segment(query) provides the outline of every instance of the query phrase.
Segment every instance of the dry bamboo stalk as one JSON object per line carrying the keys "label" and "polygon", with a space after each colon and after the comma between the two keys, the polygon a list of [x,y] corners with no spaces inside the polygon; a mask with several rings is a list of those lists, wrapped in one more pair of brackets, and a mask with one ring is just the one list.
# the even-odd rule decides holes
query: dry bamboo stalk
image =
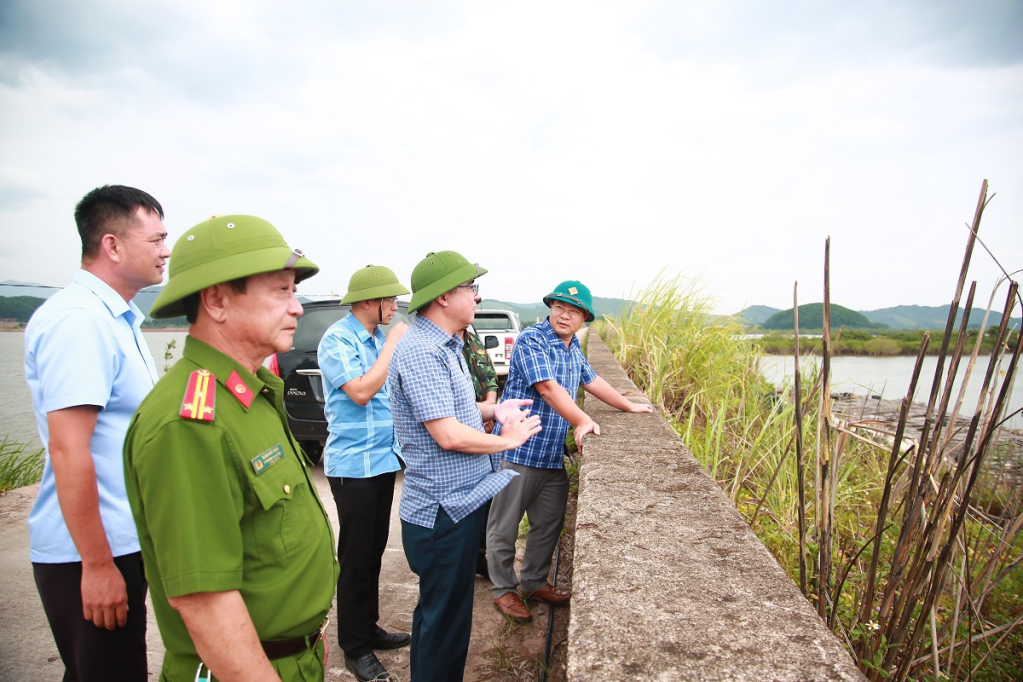
{"label": "dry bamboo stalk", "polygon": [[952,626],[950,632],[952,638],[952,642],[948,649],[949,656],[946,666],[947,669],[951,669],[954,658],[954,650],[956,646],[955,640],[956,636],[961,605],[960,598],[960,588],[965,571],[966,561],[966,553],[964,550],[962,554],[960,572],[960,580],[955,581],[955,595],[954,602],[955,606],[952,621]]}
{"label": "dry bamboo stalk", "polygon": [[[968,365],[962,381],[956,403],[956,407],[950,418],[950,424],[954,424],[958,416],[959,409],[965,398],[965,393],[980,352],[985,333],[997,290],[1005,280],[1004,276],[997,283],[990,296],[988,305],[985,311]],[[978,412],[985,401],[985,397],[989,394],[987,381],[986,379],[978,398]],[[953,430],[949,429],[942,444],[942,449],[948,446],[952,436]],[[1010,302],[1014,303],[1011,285],[1010,287]],[[1003,313],[1002,319],[1003,323],[1007,322],[1006,317]],[[1011,313],[1012,306],[1007,302],[1008,309]],[[995,348],[999,347],[996,341]]]}
{"label": "dry bamboo stalk", "polygon": [[[974,641],[979,641],[1003,633],[1007,630],[1010,631],[1022,623],[1018,620],[1011,623],[1007,623],[990,629],[981,634],[974,637]],[[966,644],[966,640],[943,647],[939,650],[939,654],[952,653],[951,649],[957,649],[962,647]],[[926,662],[931,656],[928,654],[913,660],[909,665],[916,666]],[[946,669],[951,669],[947,664]]]}
{"label": "dry bamboo stalk", "polygon": [[[970,458],[969,478],[962,493],[962,503],[956,511],[949,534],[953,540],[946,543],[935,566],[936,575],[928,587],[921,608],[925,611],[934,604],[944,587],[945,576],[950,567],[950,557],[955,545],[954,539],[958,536],[964,524],[970,498],[978,480],[985,455],[990,445],[994,426],[989,424],[984,428],[976,456]],[[905,650],[907,659],[917,649],[924,628],[919,621]],[[1010,374],[1016,370],[1023,347],[1023,335],[1019,335],[1008,370]],[[1007,385],[1003,381],[994,413],[999,415],[1004,408],[1007,395]],[[970,432],[967,437],[969,444],[978,429],[979,417],[975,416],[970,425]],[[897,680],[904,680],[910,668],[905,660],[898,670]],[[963,473],[966,465],[962,462],[956,468],[956,477]],[[970,569],[967,564],[966,579],[969,588]],[[948,486],[947,490],[954,490],[959,487],[955,484]],[[968,458],[962,457],[963,462]],[[972,617],[972,608],[969,613]]]}
{"label": "dry bamboo stalk", "polygon": [[[986,200],[987,182],[983,181],[973,226],[968,240],[955,295],[951,305],[939,354],[920,438],[925,448],[914,464],[907,494],[902,526],[892,559],[889,580],[882,598],[879,619],[884,625],[875,637],[875,646],[879,645],[881,636],[890,642],[903,642],[911,627],[913,607],[922,596],[933,601],[936,596],[933,589],[935,581],[927,581],[933,563],[914,550],[919,547],[926,547],[934,531],[934,526],[928,523],[926,517],[926,503],[932,496],[927,486],[922,486],[930,469],[929,463],[936,455],[926,451],[926,444],[930,442],[930,427],[935,419],[935,405],[940,391],[945,360],[981,217]],[[922,630],[919,625],[912,630],[910,646],[891,647],[884,658],[883,669],[891,669],[900,655],[903,659],[918,646]],[[904,680],[908,670],[900,665],[897,669],[897,677]],[[941,484],[947,495],[950,489],[947,478]],[[968,439],[976,432],[976,420],[973,421]],[[964,462],[960,462],[956,472],[961,475]],[[943,506],[939,501],[937,505],[939,509]],[[947,560],[944,550],[941,556]]]}
{"label": "dry bamboo stalk", "polygon": [[804,469],[803,463],[801,379],[799,338],[798,282],[793,287],[794,345],[794,386],[796,407],[795,412],[795,439],[796,469],[798,492],[798,507],[797,511],[799,539],[799,556],[800,588],[803,595],[808,596],[807,581],[807,557],[805,507]]}
{"label": "dry bamboo stalk", "polygon": [[830,333],[830,236],[825,240],[823,296],[822,356],[820,410],[818,426],[823,428],[824,444],[818,444],[818,450],[825,455],[819,466],[821,489],[818,516],[818,574],[817,587],[819,615],[824,619],[828,614],[827,603],[832,585],[834,505],[837,464],[837,453],[832,446],[831,432],[830,369],[831,342]]}
{"label": "dry bamboo stalk", "polygon": [[[934,432],[930,446],[927,450],[929,454],[926,470],[930,473],[937,471],[943,463],[943,456],[944,450],[941,446],[941,438],[952,392],[967,337],[969,317],[971,313],[976,290],[976,281],[971,283],[966,303],[964,307],[957,339],[953,350],[944,388],[942,391],[937,412]],[[954,430],[954,416],[949,418],[947,431],[950,436]],[[958,413],[958,402],[953,413]]]}
{"label": "dry bamboo stalk", "polygon": [[[893,492],[893,482],[898,466],[904,459],[900,452],[899,446],[905,433],[909,412],[921,372],[923,360],[930,341],[930,334],[926,331],[923,336],[908,390],[902,402],[893,447],[889,457],[889,463],[876,523],[875,536],[878,540],[874,544],[870,561],[866,576],[867,581],[859,617],[860,622],[871,621],[881,546],[880,538],[885,527]],[[895,564],[893,556],[892,569],[889,574],[889,581],[882,597],[882,603],[887,599],[890,591],[894,591],[897,579],[893,577]],[[867,656],[868,638],[864,638],[858,652],[859,659]],[[878,621],[882,623],[887,613],[887,608],[883,612],[879,609]],[[879,645],[879,637],[874,637],[874,648]],[[916,460],[921,459],[918,452]]]}

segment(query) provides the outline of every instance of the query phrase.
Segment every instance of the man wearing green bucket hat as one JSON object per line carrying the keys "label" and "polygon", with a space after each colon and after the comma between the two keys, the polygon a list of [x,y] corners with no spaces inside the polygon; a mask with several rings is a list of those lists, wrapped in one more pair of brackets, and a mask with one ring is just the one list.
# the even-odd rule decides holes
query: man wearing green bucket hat
{"label": "man wearing green bucket hat", "polygon": [[[652,405],[630,402],[594,372],[583,354],[576,334],[585,322],[594,320],[590,290],[579,281],[564,281],[542,300],[550,309],[549,319],[525,329],[516,342],[504,395],[506,399],[529,399],[542,420],[543,432],[520,447],[506,452],[503,468],[520,474],[493,499],[487,529],[488,570],[493,584],[492,593],[498,610],[516,620],[527,623],[533,617],[515,590],[521,587],[522,596],[561,605],[570,599],[570,592],[551,585],[548,580],[552,557],[563,527],[569,484],[564,467],[565,444],[569,426],[575,426],[574,440],[581,449],[584,436],[590,433],[600,435],[599,426],[574,403],[579,386],[607,404],[622,411],[639,413],[652,412]],[[519,525],[524,514],[528,514],[529,524],[520,582],[514,571],[515,547]]]}
{"label": "man wearing green bucket hat", "polygon": [[323,680],[326,651],[323,637],[337,575],[332,530],[309,474],[309,464],[288,428],[283,403],[283,381],[261,366],[268,354],[289,349],[302,308],[295,296],[295,284],[317,272],[317,266],[287,244],[272,224],[249,215],[216,216],[188,230],[172,248],[169,280],[150,310],[155,319],[185,315],[190,325],[182,358],[157,384],[135,413],[125,441],[124,460],[128,496],[139,534],[154,610],[166,650],[161,679],[180,681],[214,677],[218,680]]}
{"label": "man wearing green bucket hat", "polygon": [[318,347],[318,362],[325,390],[328,436],[324,452],[324,467],[337,508],[339,532],[337,549],[340,571],[337,587],[338,642],[344,654],[346,668],[361,682],[392,679],[372,650],[401,648],[411,642],[408,633],[388,633],[379,626],[379,579],[382,558],[387,543],[396,472],[400,469],[398,444],[395,439],[389,397],[385,385],[388,367],[395,347],[409,327],[398,320],[385,335],[379,326],[390,324],[398,308],[396,296],[410,293],[388,267],[369,265],[353,273],[343,304],[351,304],[350,313],[327,329]]}
{"label": "man wearing green bucket hat", "polygon": [[[461,352],[463,341],[457,333],[473,321],[478,288],[474,280],[488,272],[454,251],[429,253],[414,269],[411,280],[413,294],[409,309],[418,313],[411,328],[397,346],[389,368],[388,383],[396,431],[407,466],[399,508],[403,545],[410,568],[420,577],[420,596],[413,617],[410,663],[412,682],[462,680],[472,624],[472,604],[479,539],[484,527],[484,504],[516,475],[511,471],[500,471],[500,452],[520,445],[539,431],[538,421],[518,409],[524,401],[513,401],[496,405],[478,404]],[[483,421],[495,418],[505,426],[499,437],[484,432]]]}

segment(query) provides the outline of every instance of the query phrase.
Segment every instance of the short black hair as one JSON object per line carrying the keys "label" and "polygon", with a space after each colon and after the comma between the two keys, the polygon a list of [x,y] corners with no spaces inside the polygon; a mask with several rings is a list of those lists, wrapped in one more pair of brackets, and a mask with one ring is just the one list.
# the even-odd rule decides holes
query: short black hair
{"label": "short black hair", "polygon": [[141,190],[121,185],[104,185],[93,190],[84,196],[75,208],[75,220],[82,243],[82,256],[83,260],[97,255],[102,238],[105,234],[113,234],[122,238],[126,236],[128,227],[137,223],[136,210],[141,207],[164,218],[164,212],[159,202],[149,194]]}

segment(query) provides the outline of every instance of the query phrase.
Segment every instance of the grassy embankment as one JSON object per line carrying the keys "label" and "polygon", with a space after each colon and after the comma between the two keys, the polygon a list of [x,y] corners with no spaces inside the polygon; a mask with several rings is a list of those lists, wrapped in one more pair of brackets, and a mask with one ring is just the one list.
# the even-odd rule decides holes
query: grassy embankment
{"label": "grassy embankment", "polygon": [[36,483],[42,478],[44,451],[40,449],[33,452],[26,452],[26,446],[20,443],[11,442],[6,436],[0,443],[0,493],[6,492],[12,489]]}
{"label": "grassy embankment", "polygon": [[[911,330],[867,331],[846,329],[830,350],[831,356],[917,356],[925,334],[930,336],[927,355],[938,355],[944,340],[944,330]],[[792,355],[795,349],[795,338],[793,332],[767,332],[763,337],[752,340],[753,345],[764,354],[775,355]],[[986,331],[981,341],[981,354],[989,354],[994,350],[997,326]],[[806,348],[808,339],[800,339],[805,352],[820,353],[819,340]],[[974,344],[979,333],[979,330],[967,330],[965,334],[965,343]],[[952,330],[949,345],[957,345],[959,338],[960,330]],[[1009,335],[1008,343],[1013,346],[1020,331],[1016,330]],[[801,332],[820,335],[821,330]]]}
{"label": "grassy embankment", "polygon": [[[1020,679],[1023,650],[1023,510],[1020,477],[1008,478],[981,466],[989,449],[974,437],[960,466],[947,457],[942,433],[906,434],[935,447],[894,448],[891,427],[847,424],[826,418],[830,403],[821,403],[818,376],[804,378],[798,402],[792,386],[785,386],[781,400],[773,400],[773,390],[757,371],[761,351],[740,327],[711,315],[711,301],[690,285],[658,278],[639,297],[639,304],[621,320],[611,320],[596,328],[635,382],[660,408],[698,460],[718,483],[831,628],[843,639],[870,679]],[[797,433],[797,403],[802,427]],[[975,375],[984,373],[982,357]],[[932,424],[942,424],[939,410]]]}

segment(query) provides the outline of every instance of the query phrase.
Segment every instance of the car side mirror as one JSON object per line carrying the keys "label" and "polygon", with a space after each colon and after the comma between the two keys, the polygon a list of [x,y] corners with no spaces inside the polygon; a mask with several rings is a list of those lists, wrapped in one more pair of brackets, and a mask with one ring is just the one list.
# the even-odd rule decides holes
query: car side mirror
{"label": "car side mirror", "polygon": [[499,347],[499,339],[495,336],[487,335],[484,340],[485,348],[489,350],[490,349]]}

